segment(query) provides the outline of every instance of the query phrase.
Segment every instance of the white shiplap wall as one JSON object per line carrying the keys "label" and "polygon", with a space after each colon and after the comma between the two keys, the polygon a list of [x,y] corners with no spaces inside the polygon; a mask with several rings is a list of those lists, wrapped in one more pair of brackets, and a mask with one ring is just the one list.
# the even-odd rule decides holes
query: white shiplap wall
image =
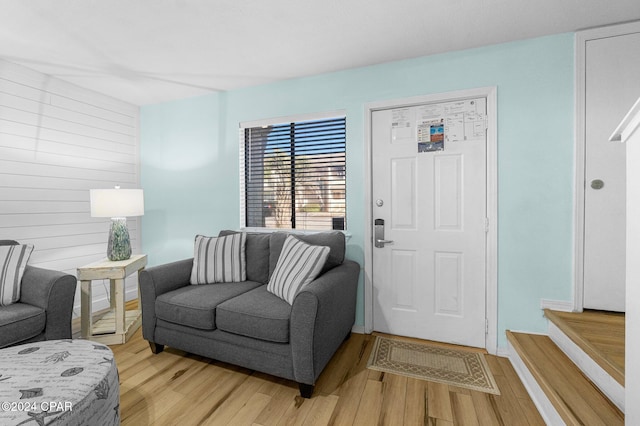
{"label": "white shiplap wall", "polygon": [[[12,239],[35,246],[29,263],[35,266],[63,271],[75,275],[77,267],[105,258],[107,246],[109,218],[90,218],[89,189],[112,188],[117,184],[124,188],[139,188],[139,107],[79,87],[24,67],[0,59],[0,239]],[[93,311],[108,307],[108,283],[93,282]],[[128,222],[134,254],[139,252],[140,230],[139,218],[129,218]],[[127,281],[127,300],[136,297],[137,291],[135,278]],[[75,317],[81,311],[78,285],[74,309]]]}

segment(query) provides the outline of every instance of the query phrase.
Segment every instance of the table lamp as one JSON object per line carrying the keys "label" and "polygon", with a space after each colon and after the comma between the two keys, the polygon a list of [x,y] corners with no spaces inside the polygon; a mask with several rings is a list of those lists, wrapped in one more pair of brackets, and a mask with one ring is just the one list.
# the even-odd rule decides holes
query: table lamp
{"label": "table lamp", "polygon": [[129,234],[126,222],[126,217],[135,216],[142,216],[144,213],[144,201],[142,189],[121,189],[118,185],[113,189],[90,189],[90,204],[92,217],[110,217],[111,221],[108,244],[107,256],[110,261],[117,261],[129,259],[131,255],[131,247]]}

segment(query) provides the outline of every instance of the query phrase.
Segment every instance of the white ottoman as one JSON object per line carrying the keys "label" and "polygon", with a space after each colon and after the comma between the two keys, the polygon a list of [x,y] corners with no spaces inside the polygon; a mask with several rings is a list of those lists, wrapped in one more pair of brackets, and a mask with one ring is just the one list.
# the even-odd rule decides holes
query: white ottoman
{"label": "white ottoman", "polygon": [[31,343],[0,350],[0,425],[7,425],[116,425],[120,424],[119,399],[119,378],[112,351],[104,345],[85,340],[55,340]]}

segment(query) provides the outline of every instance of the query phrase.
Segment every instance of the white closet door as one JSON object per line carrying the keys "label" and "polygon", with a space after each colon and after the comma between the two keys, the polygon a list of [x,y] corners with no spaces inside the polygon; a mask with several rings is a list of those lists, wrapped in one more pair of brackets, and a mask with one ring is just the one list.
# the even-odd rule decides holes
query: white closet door
{"label": "white closet door", "polygon": [[625,148],[623,144],[607,141],[610,135],[626,112],[640,95],[640,80],[637,73],[640,68],[640,32],[586,41],[585,145],[585,169],[584,278],[583,308],[616,311],[625,311],[625,222],[626,182]]}

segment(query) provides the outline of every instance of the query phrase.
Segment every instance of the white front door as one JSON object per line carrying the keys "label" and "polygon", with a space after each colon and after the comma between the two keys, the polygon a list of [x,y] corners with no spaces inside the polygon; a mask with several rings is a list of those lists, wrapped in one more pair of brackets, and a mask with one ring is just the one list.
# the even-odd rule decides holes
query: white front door
{"label": "white front door", "polygon": [[637,73],[640,68],[640,32],[586,41],[585,86],[585,169],[584,244],[584,285],[583,308],[617,311],[625,311],[625,242],[626,228],[625,223],[626,177],[625,148],[624,144],[608,141],[609,137],[625,114],[640,95],[640,80]]}
{"label": "white front door", "polygon": [[372,188],[373,218],[379,227],[384,221],[384,236],[376,238],[394,242],[380,244],[372,249],[373,299],[373,330],[381,332],[478,347],[485,347],[486,274],[486,151],[486,97],[373,111],[371,119]]}

